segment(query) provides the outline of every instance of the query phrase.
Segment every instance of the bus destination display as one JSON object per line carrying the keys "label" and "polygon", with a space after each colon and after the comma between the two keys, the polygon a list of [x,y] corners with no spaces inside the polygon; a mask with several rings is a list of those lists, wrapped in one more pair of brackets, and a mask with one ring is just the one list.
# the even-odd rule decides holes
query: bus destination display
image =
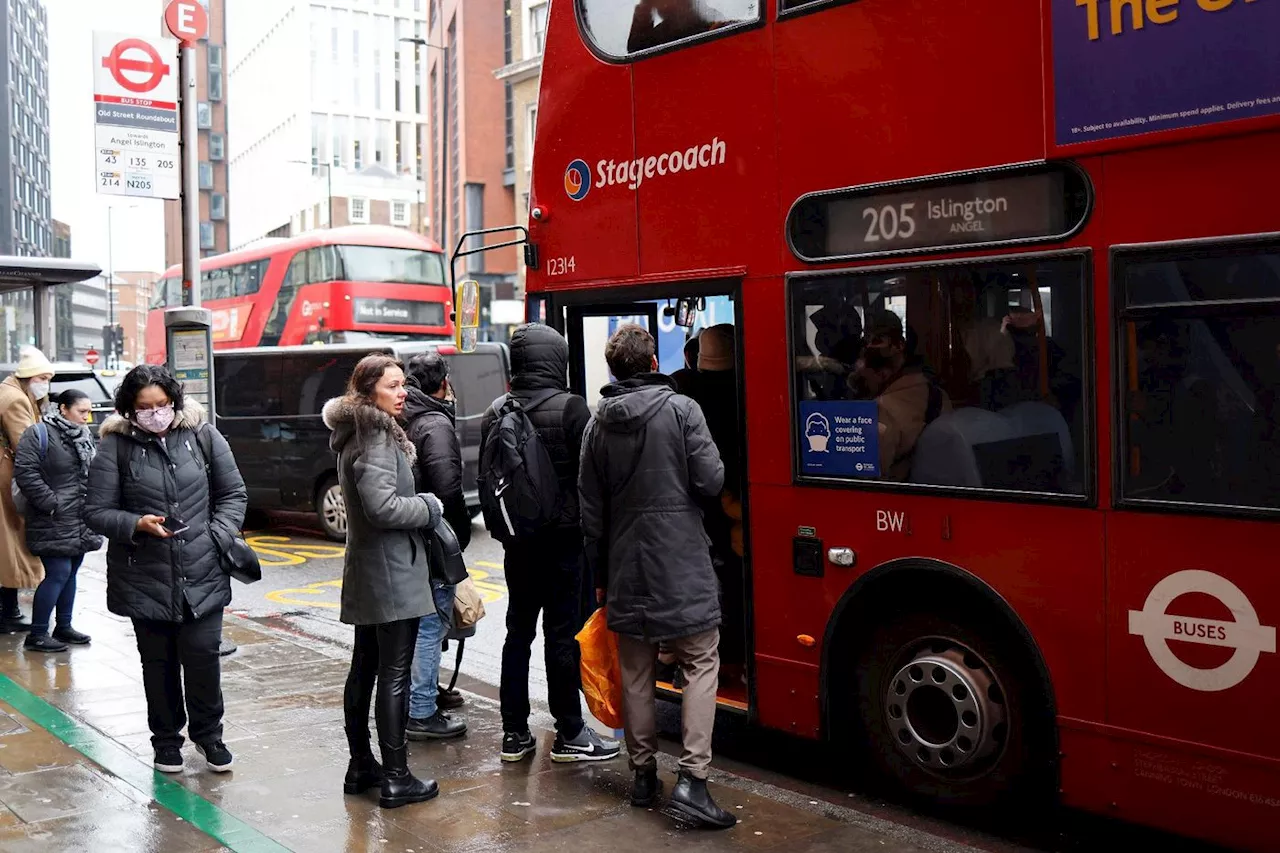
{"label": "bus destination display", "polygon": [[901,190],[867,197],[830,202],[828,210],[827,254],[832,256],[851,255],[1006,241],[1062,232],[1061,176],[1051,174],[1003,178],[960,186]]}

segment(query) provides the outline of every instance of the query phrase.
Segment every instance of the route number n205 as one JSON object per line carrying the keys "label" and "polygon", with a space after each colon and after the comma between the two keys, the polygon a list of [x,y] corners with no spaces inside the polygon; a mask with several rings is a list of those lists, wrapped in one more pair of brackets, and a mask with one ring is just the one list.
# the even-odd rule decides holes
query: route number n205
{"label": "route number n205", "polygon": [[899,206],[887,205],[878,209],[871,207],[865,208],[861,214],[868,223],[868,230],[864,240],[869,243],[907,239],[916,233],[916,222],[911,214],[917,203],[903,203]]}

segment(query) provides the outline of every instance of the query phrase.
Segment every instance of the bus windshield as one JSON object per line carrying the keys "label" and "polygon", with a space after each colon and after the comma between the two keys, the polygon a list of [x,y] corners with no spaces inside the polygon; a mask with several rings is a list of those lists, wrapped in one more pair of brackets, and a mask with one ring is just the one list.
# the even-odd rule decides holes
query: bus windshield
{"label": "bus windshield", "polygon": [[439,253],[410,249],[366,246],[345,245],[337,247],[342,259],[343,276],[346,280],[366,282],[391,282],[441,285],[446,283],[442,257]]}

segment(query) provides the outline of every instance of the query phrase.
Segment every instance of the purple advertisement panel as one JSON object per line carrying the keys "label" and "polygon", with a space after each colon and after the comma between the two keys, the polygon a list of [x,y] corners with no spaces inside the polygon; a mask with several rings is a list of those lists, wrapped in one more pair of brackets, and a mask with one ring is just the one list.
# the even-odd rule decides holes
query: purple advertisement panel
{"label": "purple advertisement panel", "polygon": [[1052,0],[1052,26],[1057,144],[1064,145],[1280,113],[1280,3],[1275,0]]}

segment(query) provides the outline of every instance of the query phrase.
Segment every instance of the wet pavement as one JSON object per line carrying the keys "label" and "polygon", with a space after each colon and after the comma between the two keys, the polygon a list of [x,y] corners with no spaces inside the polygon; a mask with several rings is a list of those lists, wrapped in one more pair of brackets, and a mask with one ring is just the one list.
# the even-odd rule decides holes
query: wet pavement
{"label": "wet pavement", "polygon": [[[166,851],[501,851],[647,851],[675,847],[709,851],[784,851],[788,853],[950,851],[976,849],[944,837],[721,770],[712,779],[719,801],[739,817],[738,826],[719,834],[687,828],[659,810],[632,809],[625,798],[630,779],[624,759],[593,765],[553,765],[548,758],[552,736],[545,715],[535,714],[538,755],[519,764],[503,764],[498,757],[501,723],[489,690],[468,691],[465,711],[470,728],[466,738],[444,743],[410,744],[410,767],[439,781],[442,795],[432,802],[384,812],[377,807],[375,792],[351,798],[340,791],[347,757],[342,729],[341,691],[347,668],[347,648],[300,631],[279,614],[228,614],[225,633],[240,649],[224,660],[225,740],[237,759],[232,773],[213,774],[189,744],[183,774],[168,777],[153,771],[141,679],[131,624],[106,612],[103,555],[90,555],[81,573],[75,626],[94,636],[92,645],[54,656],[25,653],[19,636],[0,637],[0,851],[101,850]],[[661,756],[666,790],[674,785],[674,759]],[[248,590],[236,584],[238,604]]]}

